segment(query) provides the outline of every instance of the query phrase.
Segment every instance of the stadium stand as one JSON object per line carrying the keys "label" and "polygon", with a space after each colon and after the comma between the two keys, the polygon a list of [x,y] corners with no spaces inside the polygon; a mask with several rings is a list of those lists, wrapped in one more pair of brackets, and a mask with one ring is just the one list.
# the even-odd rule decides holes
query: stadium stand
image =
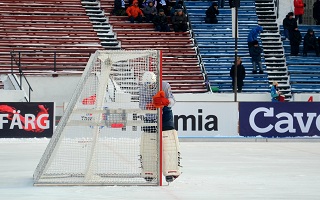
{"label": "stadium stand", "polygon": [[[299,56],[290,56],[290,41],[287,40],[283,40],[283,46],[285,51],[287,65],[290,76],[290,82],[292,90],[292,93],[315,92],[320,92],[320,88],[318,87],[320,83],[320,57],[316,57],[315,52],[308,52],[308,57],[303,57],[303,40],[300,46]],[[317,38],[320,36],[320,26],[312,25],[299,25],[299,29],[303,38],[309,28],[312,28]],[[280,31],[283,39],[284,39],[283,27],[281,24]]]}
{"label": "stadium stand", "polygon": [[154,31],[154,25],[151,23],[129,23],[126,16],[111,16],[111,12],[114,4],[114,0],[101,0],[101,5],[109,19],[110,24],[113,26],[113,30],[116,34],[118,39],[121,43],[121,48],[130,50],[139,49],[155,49],[162,50],[163,54],[163,79],[168,81],[172,85],[172,90],[176,93],[202,93],[208,91],[204,74],[200,65],[200,61],[197,55],[196,48],[193,40],[191,37],[190,32],[179,33],[171,32],[158,32]]}
{"label": "stadium stand", "polygon": [[[231,10],[226,2],[225,8],[219,9],[220,13],[217,17],[218,19],[218,24],[205,24],[204,19],[206,10],[212,3],[212,1],[185,1],[187,11],[196,42],[199,46],[200,52],[210,83],[211,87],[216,89],[220,92],[232,92],[231,79],[229,76],[229,72],[234,61],[234,50],[235,42],[233,37],[232,39],[232,27]],[[261,74],[252,74],[252,66],[247,45],[247,36],[250,30],[258,25],[255,7],[255,1],[251,0],[242,0],[239,10],[239,17],[238,22],[239,26],[238,51],[238,56],[240,56],[246,69],[246,76],[244,83],[243,92],[269,92],[269,87],[267,73]],[[266,68],[263,60],[264,69]]]}
{"label": "stadium stand", "polygon": [[64,73],[82,71],[86,65],[90,54],[94,52],[98,49],[103,49],[100,41],[87,15],[84,7],[82,7],[81,0],[35,0],[31,1],[25,0],[1,0],[0,7],[0,24],[2,28],[0,31],[0,57],[1,61],[0,65],[1,73],[7,73],[11,68],[11,63],[15,71],[18,71],[18,65],[20,65],[25,74],[49,74],[54,71]]}

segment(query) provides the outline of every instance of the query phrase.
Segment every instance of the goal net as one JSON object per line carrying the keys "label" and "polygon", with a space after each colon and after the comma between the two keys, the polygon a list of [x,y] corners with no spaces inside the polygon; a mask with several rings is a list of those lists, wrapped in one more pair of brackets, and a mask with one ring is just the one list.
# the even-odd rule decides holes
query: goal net
{"label": "goal net", "polygon": [[[161,80],[161,60],[160,52],[155,50],[135,51],[120,51],[98,51],[91,55],[83,74],[68,105],[34,173],[34,185],[161,185],[161,146],[160,109],[154,110],[147,107],[148,100],[140,97],[143,85],[142,76],[146,71],[155,72],[157,79],[154,92],[159,91]],[[150,153],[153,159],[148,159],[147,167],[154,169],[151,179],[141,175],[144,165],[142,165],[140,149],[145,128],[151,129],[157,136],[153,138],[155,146]],[[149,116],[153,116],[154,121],[146,120]]]}

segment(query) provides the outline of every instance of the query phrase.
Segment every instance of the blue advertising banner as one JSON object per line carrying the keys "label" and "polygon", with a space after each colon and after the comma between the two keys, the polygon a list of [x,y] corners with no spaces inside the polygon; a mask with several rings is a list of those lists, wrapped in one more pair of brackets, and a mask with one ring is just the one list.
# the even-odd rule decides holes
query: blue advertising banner
{"label": "blue advertising banner", "polygon": [[54,103],[52,102],[0,102],[0,138],[22,138],[45,137],[50,137],[53,135],[54,125]]}
{"label": "blue advertising banner", "polygon": [[312,102],[301,102],[279,103],[271,102],[273,103],[261,102],[239,102],[239,125],[240,127],[239,132],[240,136],[251,136],[274,137],[286,137],[309,136],[320,136],[320,103]]}

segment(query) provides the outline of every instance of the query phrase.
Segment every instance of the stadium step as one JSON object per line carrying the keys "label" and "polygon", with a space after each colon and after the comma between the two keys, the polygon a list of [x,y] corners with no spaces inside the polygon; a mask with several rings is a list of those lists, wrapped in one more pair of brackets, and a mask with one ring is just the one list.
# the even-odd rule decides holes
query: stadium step
{"label": "stadium step", "polygon": [[92,24],[94,31],[97,32],[97,36],[99,37],[102,47],[107,50],[118,50],[120,49],[120,45],[119,41],[117,41],[116,37],[112,30],[107,18],[106,17],[103,10],[100,7],[99,1],[95,0],[82,0],[81,2],[83,7],[86,9],[86,13],[89,18],[89,19]]}
{"label": "stadium step", "polygon": [[[232,14],[231,10],[227,5],[225,8],[221,9],[219,15],[217,16],[218,24],[205,24],[204,19],[206,9],[213,3],[210,1],[197,1],[187,0],[185,3],[186,9],[189,16],[190,23],[193,28],[193,35],[199,47],[199,51],[212,87],[218,87],[220,92],[232,92],[230,72],[231,67],[234,61],[235,40],[232,36]],[[239,9],[238,22],[239,37],[238,38],[238,56],[240,56],[246,69],[245,85],[242,92],[265,92],[270,90],[267,75],[254,79],[254,82],[251,82],[253,76],[252,71],[253,69],[249,54],[247,43],[247,38],[249,31],[257,26],[257,17],[254,0],[241,0],[241,4]],[[264,61],[262,66],[265,68]]]}
{"label": "stadium step", "polygon": [[[264,31],[260,34],[264,50],[265,58],[265,62],[267,66],[269,84],[276,80],[279,84],[279,88],[281,92],[285,95],[286,100],[291,100],[291,88],[290,86],[284,51],[279,30],[276,21],[275,13],[274,4],[274,0],[256,0],[256,3],[255,3],[257,11],[259,25],[263,27]],[[272,18],[272,20],[269,19]]]}
{"label": "stadium step", "polygon": [[163,79],[169,82],[174,93],[203,93],[208,91],[208,88],[205,79],[200,61],[197,54],[196,47],[189,31],[184,33],[168,32],[156,32],[153,23],[131,23],[128,21],[128,17],[111,15],[114,0],[100,0],[100,5],[103,9],[107,18],[107,21],[111,26],[122,49],[128,50],[151,49],[162,50],[162,69]]}

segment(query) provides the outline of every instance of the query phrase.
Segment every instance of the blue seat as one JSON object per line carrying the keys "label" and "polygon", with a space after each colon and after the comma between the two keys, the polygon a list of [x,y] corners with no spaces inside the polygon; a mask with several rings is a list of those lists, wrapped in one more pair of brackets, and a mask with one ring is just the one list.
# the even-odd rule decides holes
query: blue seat
{"label": "blue seat", "polygon": [[[212,1],[187,1],[185,3],[187,12],[189,17],[195,40],[199,48],[199,52],[202,58],[211,86],[218,87],[220,92],[232,92],[231,83],[231,78],[229,77],[230,69],[234,62],[234,48],[235,40],[232,36],[232,19],[231,10],[226,4],[224,9],[219,9],[221,13],[217,16],[218,24],[207,24],[204,22],[206,9],[212,4]],[[251,72],[253,68],[247,45],[247,38],[249,31],[258,25],[255,4],[255,0],[242,0],[239,10],[238,21],[239,28],[238,47],[238,56],[241,56],[244,65],[247,73],[246,79],[244,80],[245,84],[243,88],[243,92],[269,92],[270,89],[268,81],[267,74],[252,74]],[[265,69],[265,64],[262,65]]]}
{"label": "blue seat", "polygon": [[[315,52],[308,52],[308,57],[296,56],[290,56],[290,41],[283,41],[283,46],[285,51],[287,67],[288,67],[288,71],[290,75],[290,79],[291,89],[292,93],[313,92],[320,92],[319,83],[320,85],[320,58],[315,56]],[[317,37],[320,36],[320,26],[312,25],[299,25],[299,29],[303,38],[306,33],[308,29],[311,28],[314,30]],[[303,49],[303,40],[299,50],[300,55],[302,55]],[[283,27],[284,26],[280,25],[280,32],[284,39],[283,32]]]}

